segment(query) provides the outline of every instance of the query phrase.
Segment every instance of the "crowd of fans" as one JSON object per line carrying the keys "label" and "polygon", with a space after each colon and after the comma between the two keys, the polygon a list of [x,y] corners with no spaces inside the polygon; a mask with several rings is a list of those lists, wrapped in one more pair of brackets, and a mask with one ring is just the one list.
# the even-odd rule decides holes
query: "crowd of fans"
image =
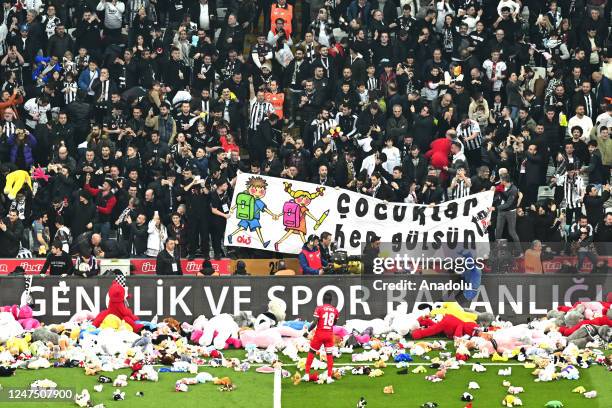
{"label": "crowd of fans", "polygon": [[[428,4],[414,0],[298,0],[229,0],[220,5],[212,0],[112,0],[74,2],[66,0],[3,0],[0,9],[0,67],[2,75],[0,102],[0,160],[3,174],[42,165],[51,179],[37,181],[33,192],[26,185],[13,201],[3,194],[0,205],[0,257],[33,256],[63,258],[76,254],[80,263],[94,264],[98,258],[162,256],[164,267],[175,273],[177,258],[227,256],[222,243],[236,176],[240,171],[340,187],[392,202],[433,204],[495,188],[491,239],[510,239],[516,254],[528,249],[520,242],[544,241],[553,253],[587,254],[597,260],[594,244],[612,241],[612,215],[605,212],[612,161],[612,50],[610,46],[610,1],[601,0],[436,0]],[[427,153],[436,139],[447,139],[450,152],[440,163]]]}

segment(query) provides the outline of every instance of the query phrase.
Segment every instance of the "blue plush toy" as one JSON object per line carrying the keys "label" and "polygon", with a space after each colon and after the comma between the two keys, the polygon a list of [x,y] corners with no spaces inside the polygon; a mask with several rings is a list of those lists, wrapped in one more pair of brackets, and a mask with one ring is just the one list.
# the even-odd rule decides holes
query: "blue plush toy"
{"label": "blue plush toy", "polygon": [[309,322],[308,322],[301,320],[293,320],[289,321],[286,321],[282,324],[296,330],[303,330],[305,326],[309,326]]}
{"label": "blue plush toy", "polygon": [[412,362],[413,360],[413,359],[410,354],[406,353],[402,353],[395,356],[394,360],[396,363],[399,362]]}

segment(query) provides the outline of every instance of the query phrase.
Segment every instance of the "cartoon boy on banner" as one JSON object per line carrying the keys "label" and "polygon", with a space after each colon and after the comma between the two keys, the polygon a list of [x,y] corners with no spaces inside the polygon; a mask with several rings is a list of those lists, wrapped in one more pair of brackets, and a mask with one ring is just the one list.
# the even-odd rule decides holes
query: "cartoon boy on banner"
{"label": "cartoon boy on banner", "polygon": [[291,190],[292,183],[284,182],[285,190],[292,198],[283,205],[283,222],[286,232],[274,245],[275,251],[279,252],[279,245],[292,235],[298,235],[304,244],[305,243],[307,230],[306,217],[309,217],[315,221],[314,230],[317,230],[329,214],[329,209],[324,212],[318,220],[309,210],[308,207],[312,200],[323,195],[325,188],[319,186],[313,194],[303,190]]}
{"label": "cartoon boy on banner", "polygon": [[230,213],[236,210],[236,217],[240,220],[238,224],[238,228],[228,236],[228,241],[231,245],[234,236],[244,231],[255,231],[264,249],[269,245],[270,241],[265,241],[262,234],[260,221],[261,212],[267,213],[275,220],[280,219],[280,214],[275,214],[268,209],[266,205],[261,199],[266,195],[267,183],[262,177],[250,177],[246,184],[247,190],[237,195],[235,205],[230,209]]}

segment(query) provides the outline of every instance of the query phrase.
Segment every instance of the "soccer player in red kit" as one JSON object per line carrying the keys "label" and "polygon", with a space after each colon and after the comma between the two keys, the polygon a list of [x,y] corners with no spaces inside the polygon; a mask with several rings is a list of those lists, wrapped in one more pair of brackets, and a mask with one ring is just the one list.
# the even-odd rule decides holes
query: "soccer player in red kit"
{"label": "soccer player in red kit", "polygon": [[305,374],[302,381],[310,381],[310,369],[316,353],[318,352],[321,346],[325,347],[327,362],[327,372],[328,376],[326,381],[329,384],[334,381],[332,376],[333,366],[333,357],[332,350],[334,345],[333,340],[333,327],[339,316],[338,310],[331,304],[332,300],[332,293],[325,293],[323,300],[324,304],[317,307],[314,313],[314,319],[308,329],[309,332],[316,328],[315,333],[310,343],[310,349],[307,358],[305,368]]}

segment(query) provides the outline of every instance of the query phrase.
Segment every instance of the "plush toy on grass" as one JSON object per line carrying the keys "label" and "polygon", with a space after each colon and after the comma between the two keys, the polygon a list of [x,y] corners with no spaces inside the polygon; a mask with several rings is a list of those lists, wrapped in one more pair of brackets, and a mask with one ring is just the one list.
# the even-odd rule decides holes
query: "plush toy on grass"
{"label": "plush toy on grass", "polygon": [[443,317],[441,321],[437,323],[432,320],[421,324],[426,327],[413,330],[411,334],[412,338],[416,340],[441,334],[444,334],[447,338],[460,337],[466,335],[473,336],[475,329],[479,326],[473,322],[465,322],[453,315],[448,314]]}
{"label": "plush toy on grass", "polygon": [[479,363],[476,363],[472,365],[472,371],[475,372],[479,373],[486,372],[486,370],[487,370],[485,366]]}
{"label": "plush toy on grass", "polygon": [[112,282],[108,292],[109,299],[108,308],[98,314],[92,323],[95,327],[99,327],[108,315],[114,315],[129,324],[135,332],[139,332],[144,326],[135,322],[139,319],[125,303],[126,294],[125,287],[116,280]]}
{"label": "plush toy on grass", "polygon": [[499,369],[498,371],[498,375],[501,376],[510,376],[512,373],[512,368],[510,367],[508,367],[504,369]]}
{"label": "plush toy on grass", "polygon": [[0,312],[0,343],[4,343],[10,338],[18,336],[22,334],[24,330],[23,328],[16,319],[10,311]]}
{"label": "plush toy on grass", "polygon": [[3,365],[1,366],[0,367],[0,377],[9,377],[15,374],[16,367],[5,366]]}
{"label": "plush toy on grass", "polygon": [[87,389],[83,389],[80,394],[76,394],[75,398],[75,402],[78,406],[82,408],[91,407],[91,398],[88,390]]}
{"label": "plush toy on grass", "polygon": [[521,393],[524,392],[524,388],[523,387],[513,386],[509,386],[507,391],[509,394],[516,395]]}
{"label": "plush toy on grass", "polygon": [[461,400],[467,402],[473,401],[474,397],[469,393],[468,392],[464,392],[461,397]]}
{"label": "plush toy on grass", "polygon": [[564,408],[564,404],[561,401],[557,400],[550,400],[552,401],[548,401],[545,405],[545,408]]}
{"label": "plush toy on grass", "polygon": [[507,395],[502,401],[502,405],[509,408],[523,405],[521,399],[513,395]]}
{"label": "plush toy on grass", "polygon": [[[586,325],[597,326],[612,326],[612,309],[609,309],[606,315],[598,317],[591,319],[587,319],[581,320],[571,326],[565,327],[560,327],[559,330],[560,333],[565,336],[569,336],[576,331],[581,327]],[[566,316],[570,315],[575,312],[568,312]]]}
{"label": "plush toy on grass", "polygon": [[113,400],[117,401],[124,400],[125,398],[125,393],[118,389],[116,389],[113,393]]}
{"label": "plush toy on grass", "polygon": [[465,322],[476,322],[478,318],[478,314],[466,311],[456,302],[442,302],[440,306],[433,309],[430,313],[431,316],[444,315],[452,315]]}

